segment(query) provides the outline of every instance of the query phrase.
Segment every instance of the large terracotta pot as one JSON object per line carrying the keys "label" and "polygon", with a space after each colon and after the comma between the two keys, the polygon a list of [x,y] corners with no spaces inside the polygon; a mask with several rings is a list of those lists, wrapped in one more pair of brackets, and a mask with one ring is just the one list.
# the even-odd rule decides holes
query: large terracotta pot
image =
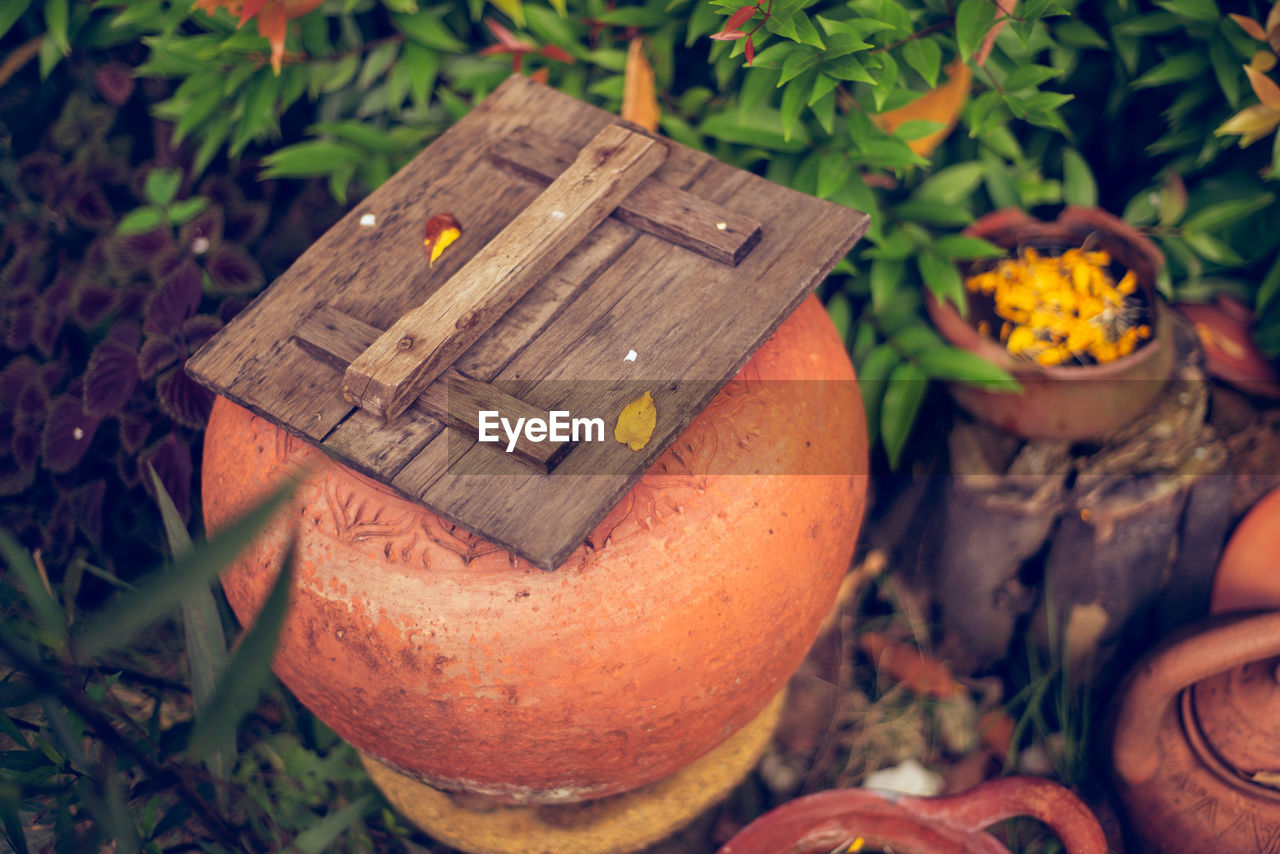
{"label": "large terracotta pot", "polygon": [[1107,250],[1119,265],[1134,272],[1147,305],[1153,307],[1153,337],[1130,355],[1105,364],[1082,366],[1042,366],[1013,357],[998,341],[979,332],[970,321],[981,308],[971,296],[968,320],[949,302],[940,302],[925,290],[926,309],[937,331],[954,346],[976,353],[1014,376],[1022,384],[1022,393],[994,392],[956,382],[948,384],[956,403],[976,417],[1021,437],[1055,439],[1100,439],[1139,416],[1157,397],[1171,373],[1174,355],[1167,309],[1155,287],[1156,276],[1165,260],[1153,242],[1122,221],[1097,208],[1066,207],[1055,222],[1040,222],[1018,209],[1002,209],[979,219],[964,232],[1012,250],[1020,246],[1079,246],[1089,239],[1092,245]]}
{"label": "large terracotta pot", "polygon": [[1279,610],[1254,614],[1221,615],[1192,634],[1165,645],[1136,668],[1119,704],[1112,745],[1115,776],[1131,827],[1141,843],[1140,852],[1213,852],[1217,854],[1280,854],[1280,614]]}
{"label": "large terracotta pot", "polygon": [[[274,667],[281,680],[314,712],[359,749],[436,787],[467,790],[514,802],[572,801],[620,792],[664,777],[712,749],[749,721],[780,691],[812,642],[850,561],[864,505],[867,444],[862,407],[846,352],[820,304],[812,297],[790,317],[562,567],[545,573],[325,457],[320,451],[220,398],[207,431],[203,472],[206,525],[216,531],[301,464],[315,467],[290,512],[222,578],[228,598],[242,622],[252,622],[271,585],[291,530],[299,533],[297,581]],[[732,469],[773,474],[691,474]]]}
{"label": "large terracotta pot", "polygon": [[1020,816],[1034,817],[1052,827],[1063,843],[1067,854],[1104,854],[1107,850],[1106,838],[1095,816],[1068,790],[1043,778],[1011,777],[990,781],[962,794],[937,798],[919,798],[865,789],[835,789],[792,800],[756,819],[721,848],[718,854],[822,854],[846,850],[855,839],[862,837],[868,853],[890,847],[897,854],[1008,854],[1008,849],[984,830],[1003,820]]}
{"label": "large terracotta pot", "polygon": [[1262,608],[1280,608],[1280,487],[1262,497],[1238,525],[1222,555],[1215,575],[1210,607],[1211,613],[1224,613]]}

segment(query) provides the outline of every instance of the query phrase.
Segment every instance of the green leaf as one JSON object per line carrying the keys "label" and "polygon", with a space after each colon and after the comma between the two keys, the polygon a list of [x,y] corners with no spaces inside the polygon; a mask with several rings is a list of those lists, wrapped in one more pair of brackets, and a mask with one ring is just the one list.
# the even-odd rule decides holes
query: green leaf
{"label": "green leaf", "polygon": [[22,16],[31,4],[32,0],[11,0],[0,5],[0,37],[3,37]]}
{"label": "green leaf", "polygon": [[1096,182],[1088,165],[1082,156],[1074,149],[1069,148],[1063,150],[1063,200],[1068,204],[1080,206],[1096,206],[1098,198],[1098,194]]}
{"label": "green leaf", "polygon": [[277,118],[275,106],[281,85],[281,78],[277,77],[268,67],[259,70],[249,84],[241,101],[242,111],[232,136],[230,150],[232,155],[239,154],[250,141],[264,135],[275,125]]}
{"label": "green leaf", "polygon": [[847,342],[852,321],[852,307],[847,297],[841,293],[836,293],[827,300],[826,307],[827,312],[842,342]]}
{"label": "green leaf", "polygon": [[962,278],[955,264],[944,257],[931,251],[919,253],[916,260],[922,280],[938,300],[943,301],[950,300],[963,315],[967,310],[967,300]]}
{"label": "green leaf", "polygon": [[364,90],[370,88],[372,84],[380,79],[395,61],[399,53],[400,47],[399,42],[390,42],[379,46],[366,55],[356,84],[359,89]]}
{"label": "green leaf", "polygon": [[290,850],[296,850],[305,854],[320,854],[328,849],[337,838],[376,804],[376,797],[372,794],[366,794],[336,812],[330,814],[304,831],[293,840]]}
{"label": "green leaf", "polygon": [[984,37],[994,23],[997,10],[993,0],[961,0],[956,11],[955,21],[957,45],[962,58],[966,61],[975,53]]}
{"label": "green leaf", "polygon": [[1244,264],[1244,259],[1226,243],[1206,233],[1189,230],[1184,224],[1182,236],[1184,241],[1201,257],[1213,263],[1228,266],[1238,266]]}
{"label": "green leaf", "polygon": [[28,854],[28,847],[22,822],[17,809],[17,799],[9,800],[0,801],[0,819],[3,823],[5,834],[11,848],[17,854]]}
{"label": "green leaf", "polygon": [[912,360],[931,378],[956,381],[995,391],[1021,392],[1022,385],[1008,373],[975,353],[947,345],[916,353]]}
{"label": "green leaf", "polygon": [[146,206],[134,210],[127,214],[118,222],[116,230],[118,234],[125,235],[136,234],[149,231],[165,223],[165,213],[161,208],[153,206]]}
{"label": "green leaf", "polygon": [[943,257],[949,260],[966,260],[999,257],[1003,257],[1009,254],[1007,250],[980,238],[959,234],[952,234],[936,238],[931,247]]}
{"label": "green leaf", "polygon": [[905,266],[904,261],[889,259],[879,258],[872,261],[870,268],[870,290],[873,308],[878,310],[888,303],[890,297],[900,285],[904,276]]}
{"label": "green leaf", "polygon": [[1007,93],[1014,93],[1029,89],[1037,88],[1043,83],[1062,75],[1062,70],[1040,65],[1029,64],[1018,67],[1004,78],[1003,87]]}
{"label": "green leaf", "polygon": [[912,194],[912,200],[940,202],[947,204],[955,204],[968,200],[982,180],[983,164],[979,161],[971,161],[952,165],[938,171],[924,181]]}
{"label": "green leaf", "polygon": [[812,87],[812,81],[817,72],[811,70],[784,89],[781,104],[780,115],[784,133],[784,139],[789,141],[796,126],[799,118],[806,105],[807,96]]}
{"label": "green leaf", "polygon": [[1117,35],[1129,37],[1142,37],[1166,33],[1181,29],[1183,25],[1176,16],[1165,12],[1153,12],[1127,18],[1114,25],[1111,31]]}
{"label": "green leaf", "polygon": [[710,116],[700,124],[699,131],[722,141],[760,147],[776,151],[795,152],[807,149],[810,141],[803,124],[796,125],[789,140],[784,133],[781,116],[778,111],[762,107],[744,116],[736,109]]}
{"label": "green leaf", "polygon": [[154,169],[148,173],[145,184],[145,195],[153,204],[162,207],[167,207],[174,199],[183,178],[181,170],[175,169]]}
{"label": "green leaf", "polygon": [[[327,70],[327,75],[324,82],[320,87],[320,91],[324,93],[330,93],[340,90],[349,84],[355,76],[360,67],[359,57],[355,55],[347,55],[339,60],[324,66]],[[410,45],[418,47],[415,43],[407,42],[406,47]]]}
{"label": "green leaf", "polygon": [[1198,210],[1186,218],[1183,224],[1184,230],[1205,232],[1221,230],[1272,204],[1275,198],[1274,194],[1266,193],[1251,197],[1214,203]]}
{"label": "green leaf", "polygon": [[1056,23],[1052,27],[1054,39],[1064,46],[1080,49],[1097,48],[1106,50],[1108,46],[1107,42],[1093,28],[1081,21],[1074,19]]}
{"label": "green leaf", "polygon": [[523,0],[491,0],[491,2],[507,15],[517,26],[523,28],[526,21]]}
{"label": "green leaf", "polygon": [[439,55],[415,42],[406,42],[402,50],[401,62],[410,75],[410,95],[415,106],[424,111],[429,107],[430,99],[441,63]]}
{"label": "green leaf", "polygon": [[1215,0],[1156,0],[1156,4],[1179,17],[1197,21],[1217,23],[1222,17]]}
{"label": "green leaf", "polygon": [[928,383],[928,378],[921,369],[911,362],[906,361],[898,363],[889,375],[881,404],[880,419],[880,435],[892,469],[896,469],[922,403]]}
{"label": "green leaf", "polygon": [[822,62],[822,53],[812,47],[804,46],[792,52],[787,56],[783,63],[776,87],[780,87]]}
{"label": "green leaf", "polygon": [[859,364],[857,372],[858,385],[862,398],[867,421],[869,442],[874,443],[879,433],[881,404],[885,393],[886,383],[889,374],[901,361],[901,357],[893,347],[882,344],[871,349],[864,360]]}
{"label": "green leaf", "polygon": [[898,350],[909,358],[913,358],[919,353],[929,349],[944,346],[944,341],[934,329],[925,322],[921,321],[905,326],[892,334],[892,343]]}
{"label": "green leaf", "polygon": [[927,39],[915,39],[905,43],[902,47],[902,55],[907,65],[920,74],[930,88],[936,87],[941,65],[941,49],[935,41]]}
{"label": "green leaf", "polygon": [[1255,305],[1255,315],[1261,317],[1271,306],[1273,301],[1280,292],[1280,253],[1278,253],[1275,261],[1259,286],[1256,294]]}
{"label": "green leaf", "polygon": [[822,72],[836,79],[858,82],[862,82],[874,85],[875,80],[866,70],[862,63],[852,55],[839,56],[841,57],[828,58],[821,66]]}
{"label": "green leaf", "polygon": [[263,178],[286,177],[307,177],[330,174],[343,165],[355,166],[365,158],[366,152],[345,142],[321,140],[310,140],[280,149],[263,158],[264,169],[262,173]]}
{"label": "green leaf", "polygon": [[187,223],[206,208],[209,202],[208,198],[201,196],[196,196],[178,202],[169,209],[169,219],[175,225],[181,225]]}
{"label": "green leaf", "polygon": [[62,59],[64,55],[57,46],[56,42],[50,38],[43,38],[40,43],[37,56],[39,74],[42,81],[47,80],[52,71]]}
{"label": "green leaf", "polygon": [[1241,65],[1224,39],[1219,38],[1215,40],[1209,49],[1209,57],[1218,84],[1228,102],[1233,108],[1237,107],[1240,99],[1242,82]]}
{"label": "green leaf", "polygon": [[940,226],[962,227],[970,224],[973,220],[973,214],[967,206],[938,200],[911,199],[894,207],[894,213],[901,219]]}
{"label": "green leaf", "polygon": [[127,643],[135,633],[174,608],[189,591],[208,585],[217,574],[229,567],[254,538],[264,530],[275,514],[292,497],[297,481],[288,480],[214,537],[175,561],[169,570],[158,573],[86,620],[77,638],[77,649],[83,660],[90,660]]}
{"label": "green leaf", "polygon": [[1131,88],[1139,89],[1166,85],[1193,79],[1204,73],[1208,68],[1208,61],[1202,51],[1194,50],[1172,56],[1150,69],[1130,84]]}
{"label": "green leaf", "polygon": [[56,647],[65,643],[67,627],[65,615],[47,588],[31,556],[8,532],[0,530],[0,555],[21,587],[24,596],[30,605],[47,643]]}
{"label": "green leaf", "polygon": [[390,15],[396,27],[408,38],[426,47],[450,53],[461,53],[467,50],[467,45],[451,33],[437,12],[431,11],[422,11],[414,15],[394,14]]}
{"label": "green leaf", "polygon": [[187,756],[193,759],[201,759],[212,749],[232,739],[241,720],[256,706],[259,695],[271,677],[271,660],[286,616],[295,568],[295,542],[291,541],[285,553],[277,578],[253,624],[244,635],[233,653],[209,703],[198,710],[196,723],[187,746]]}
{"label": "green leaf", "polygon": [[70,46],[68,36],[69,10],[69,0],[46,0],[44,10],[45,23],[48,36],[61,54],[65,56],[70,53]]}
{"label": "green leaf", "polygon": [[853,171],[853,167],[848,157],[842,152],[826,152],[819,157],[816,194],[821,199],[828,199],[846,183]]}

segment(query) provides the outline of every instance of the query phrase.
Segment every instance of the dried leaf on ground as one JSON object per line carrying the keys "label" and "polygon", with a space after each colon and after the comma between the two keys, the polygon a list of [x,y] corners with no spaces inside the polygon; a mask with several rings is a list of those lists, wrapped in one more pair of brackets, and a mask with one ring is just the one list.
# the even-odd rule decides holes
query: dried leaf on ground
{"label": "dried leaf on ground", "polygon": [[642,396],[630,402],[620,413],[614,432],[616,441],[629,446],[631,450],[638,451],[646,446],[656,426],[656,409],[650,392],[646,391]]}
{"label": "dried leaf on ground", "polygon": [[904,685],[917,694],[938,698],[956,697],[966,690],[954,677],[946,665],[910,646],[875,632],[865,632],[859,638],[859,646],[876,665],[880,672],[894,681]]}
{"label": "dried leaf on ground", "polygon": [[461,227],[452,214],[447,213],[435,214],[427,220],[424,231],[424,246],[429,258],[429,265],[433,265],[447,247],[457,240],[461,235]]}
{"label": "dried leaf on ground", "polygon": [[946,127],[906,143],[919,156],[928,157],[952,130],[967,99],[971,81],[971,73],[967,65],[959,58],[947,66],[948,80],[902,107],[871,116],[872,121],[887,132],[892,133],[900,126],[908,122],[922,120],[936,122]]}
{"label": "dried leaf on ground", "polygon": [[621,110],[621,117],[639,125],[651,132],[656,132],[659,124],[660,112],[655,93],[655,80],[653,70],[644,54],[642,38],[631,38],[625,69],[623,102]]}

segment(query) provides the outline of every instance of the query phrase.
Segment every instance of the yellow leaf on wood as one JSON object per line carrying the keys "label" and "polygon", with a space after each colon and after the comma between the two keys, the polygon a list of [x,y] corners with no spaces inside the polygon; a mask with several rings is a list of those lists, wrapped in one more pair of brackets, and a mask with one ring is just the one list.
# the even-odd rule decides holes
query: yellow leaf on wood
{"label": "yellow leaf on wood", "polygon": [[892,133],[900,126],[908,121],[925,120],[940,123],[947,127],[907,142],[912,151],[927,158],[952,130],[965,103],[970,88],[971,73],[967,65],[959,58],[947,66],[948,80],[904,106],[871,116],[872,121],[887,132]]}
{"label": "yellow leaf on wood", "polygon": [[429,265],[433,265],[447,247],[457,240],[461,235],[461,228],[456,219],[449,213],[435,214],[427,220],[424,231],[424,245],[429,257]]}
{"label": "yellow leaf on wood", "polygon": [[622,118],[641,126],[651,132],[656,132],[659,124],[660,112],[656,98],[654,73],[643,52],[642,38],[634,37],[630,43],[625,69],[623,102],[621,112]]}
{"label": "yellow leaf on wood", "polygon": [[656,409],[650,392],[646,391],[643,395],[627,404],[620,414],[614,432],[615,440],[630,447],[634,451],[641,450],[648,443],[656,426]]}

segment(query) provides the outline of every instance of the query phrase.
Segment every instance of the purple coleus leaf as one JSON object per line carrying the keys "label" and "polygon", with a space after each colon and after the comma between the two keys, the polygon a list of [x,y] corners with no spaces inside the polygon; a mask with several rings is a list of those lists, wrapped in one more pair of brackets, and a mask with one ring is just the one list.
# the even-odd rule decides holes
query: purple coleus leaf
{"label": "purple coleus leaf", "polygon": [[0,496],[8,496],[17,495],[25,491],[34,482],[36,471],[34,462],[23,464],[16,455],[0,455]]}
{"label": "purple coleus leaf", "polygon": [[244,295],[253,293],[260,289],[265,281],[259,264],[241,248],[232,244],[224,243],[210,253],[205,263],[205,268],[211,278],[214,290],[220,294]]}
{"label": "purple coleus leaf", "polygon": [[50,405],[44,426],[42,446],[45,467],[55,473],[70,472],[81,461],[91,445],[101,419],[86,414],[80,400],[70,395],[63,394],[54,398]]}
{"label": "purple coleus leaf", "polygon": [[17,352],[23,351],[31,344],[33,330],[39,307],[39,298],[36,292],[28,288],[24,288],[8,296],[0,305],[3,309],[4,319],[4,344],[7,349]]}
{"label": "purple coleus leaf", "polygon": [[221,207],[214,202],[180,228],[179,243],[187,251],[196,256],[204,255],[217,248],[222,241],[224,232],[224,214]]}
{"label": "purple coleus leaf", "polygon": [[114,226],[116,218],[111,206],[104,193],[97,185],[81,184],[70,191],[64,198],[61,208],[71,222],[89,231],[106,231]]}
{"label": "purple coleus leaf", "polygon": [[93,546],[100,547],[102,540],[102,521],[106,482],[102,477],[67,492],[66,499],[76,524]]}
{"label": "purple coleus leaf", "polygon": [[92,330],[104,321],[117,305],[121,293],[106,282],[99,283],[86,280],[81,282],[72,299],[72,318],[77,325],[86,330]]}
{"label": "purple coleus leaf", "polygon": [[129,100],[135,88],[135,80],[129,67],[117,62],[112,62],[98,67],[94,72],[94,83],[99,92],[106,101],[114,106],[119,107]]}
{"label": "purple coleus leaf", "polygon": [[183,324],[182,332],[187,344],[187,355],[194,354],[204,343],[221,329],[224,324],[220,318],[212,315],[201,314],[190,318]]}
{"label": "purple coleus leaf", "polygon": [[[138,456],[138,473],[145,472],[148,463],[154,468],[184,522],[188,521],[190,516],[190,496],[193,465],[189,446],[175,434],[171,433]],[[156,498],[149,476],[142,479],[149,494]]]}
{"label": "purple coleus leaf", "polygon": [[166,336],[148,336],[142,346],[138,357],[139,373],[142,379],[149,380],[185,356],[184,348],[172,337]]}
{"label": "purple coleus leaf", "polygon": [[137,352],[136,348],[119,341],[109,338],[97,345],[91,354],[85,376],[83,395],[83,408],[86,413],[99,417],[114,415],[122,411],[132,395],[139,378]]}
{"label": "purple coleus leaf", "polygon": [[153,426],[152,419],[139,415],[126,413],[121,415],[118,420],[118,436],[121,448],[129,456],[135,455],[146,443]]}
{"label": "purple coleus leaf", "polygon": [[107,259],[112,273],[125,279],[149,267],[155,260],[172,247],[173,243],[172,235],[168,228],[156,228],[151,231],[132,235],[118,235],[110,241],[107,251]]}
{"label": "purple coleus leaf", "polygon": [[170,369],[161,375],[156,384],[157,401],[164,412],[178,424],[196,429],[203,429],[207,423],[213,402],[213,393],[188,377],[180,365]]}
{"label": "purple coleus leaf", "polygon": [[162,285],[152,294],[147,305],[143,329],[149,335],[169,336],[178,333],[184,322],[196,312],[202,297],[202,272],[191,259],[185,259],[166,276]]}
{"label": "purple coleus leaf", "polygon": [[59,156],[53,152],[37,151],[22,158],[18,165],[18,177],[20,184],[29,194],[42,198],[53,197],[65,182],[68,170]]}

